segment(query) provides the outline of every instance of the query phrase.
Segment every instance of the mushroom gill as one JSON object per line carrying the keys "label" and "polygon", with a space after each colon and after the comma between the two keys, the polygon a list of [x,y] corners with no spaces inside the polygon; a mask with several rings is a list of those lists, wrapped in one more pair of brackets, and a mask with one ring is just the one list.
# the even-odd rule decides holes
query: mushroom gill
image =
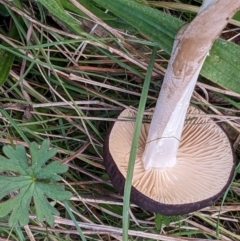
{"label": "mushroom gill", "polygon": [[[209,199],[224,191],[231,178],[234,166],[234,159],[231,145],[228,138],[222,128],[217,124],[202,111],[192,106],[188,109],[188,117],[185,122],[184,128],[177,155],[177,162],[173,167],[144,169],[142,159],[142,155],[144,150],[150,124],[146,123],[142,125],[138,151],[135,164],[132,185],[134,188],[145,196],[159,203],[177,205],[194,203]],[[126,178],[130,150],[133,136],[134,126],[134,121],[116,121],[113,126],[111,132],[108,137],[108,150],[121,174]],[[132,110],[126,108],[120,115],[118,119],[125,117],[134,118],[137,114]]]}

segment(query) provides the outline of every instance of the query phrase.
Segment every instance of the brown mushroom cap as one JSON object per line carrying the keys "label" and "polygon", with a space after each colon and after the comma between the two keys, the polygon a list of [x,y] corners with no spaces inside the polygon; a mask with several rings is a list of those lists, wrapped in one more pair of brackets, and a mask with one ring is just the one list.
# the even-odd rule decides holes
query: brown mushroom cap
{"label": "brown mushroom cap", "polygon": [[[161,213],[167,215],[175,215],[188,213],[208,206],[215,201],[222,195],[229,185],[234,174],[235,160],[231,144],[227,136],[223,130],[213,119],[206,117],[205,113],[194,107],[189,107],[188,113],[200,115],[200,117],[193,117],[186,120],[177,156],[177,164],[173,167],[161,169],[159,168],[145,170],[141,158],[142,154],[144,150],[150,124],[146,123],[142,125],[138,151],[135,162],[132,184],[131,201],[146,210]],[[117,121],[112,126],[105,140],[104,147],[104,161],[106,169],[114,186],[122,195],[124,188],[135,123],[132,121]],[[132,118],[136,117],[136,113],[129,109],[125,109],[118,118],[128,117]]]}

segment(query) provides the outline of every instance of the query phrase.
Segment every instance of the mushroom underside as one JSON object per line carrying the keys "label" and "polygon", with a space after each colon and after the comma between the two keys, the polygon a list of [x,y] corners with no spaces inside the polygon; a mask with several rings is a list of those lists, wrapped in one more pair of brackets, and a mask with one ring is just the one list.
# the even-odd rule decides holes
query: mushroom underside
{"label": "mushroom underside", "polygon": [[[231,143],[222,128],[212,119],[206,116],[204,112],[192,106],[188,108],[188,118],[186,119],[177,155],[177,162],[175,166],[167,168],[154,168],[145,170],[141,159],[146,143],[150,123],[144,123],[141,128],[141,132],[134,169],[132,184],[131,198],[132,202],[145,209],[150,211],[162,213],[168,215],[174,215],[188,213],[202,208],[209,205],[221,196],[230,183],[234,172],[235,162]],[[126,120],[128,121],[116,121],[109,131],[104,144],[104,160],[105,166],[115,188],[122,194],[126,177],[135,122]],[[134,119],[137,113],[132,110],[126,108],[117,119],[128,118]]]}

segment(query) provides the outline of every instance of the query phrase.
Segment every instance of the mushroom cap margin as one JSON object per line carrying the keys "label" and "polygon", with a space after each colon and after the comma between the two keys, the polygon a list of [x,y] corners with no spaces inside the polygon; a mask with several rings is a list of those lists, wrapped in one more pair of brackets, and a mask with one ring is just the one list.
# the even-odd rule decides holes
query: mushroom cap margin
{"label": "mushroom cap margin", "polygon": [[[233,159],[232,160],[232,165],[230,173],[226,183],[219,192],[212,196],[208,198],[199,201],[182,204],[170,204],[157,201],[145,195],[132,185],[131,192],[131,202],[137,205],[141,208],[145,210],[166,215],[180,215],[189,213],[203,208],[209,206],[214,202],[221,197],[231,183],[234,174],[235,166],[235,155],[232,148],[232,145],[230,144]],[[110,177],[112,183],[115,188],[122,196],[124,192],[125,178],[121,172],[116,164],[109,148],[110,139],[110,135],[113,128],[116,123],[115,121],[108,130],[104,143],[103,148],[103,155],[104,163],[106,170]],[[228,140],[230,142],[230,141],[222,127],[218,124],[214,123],[221,128],[224,134]]]}

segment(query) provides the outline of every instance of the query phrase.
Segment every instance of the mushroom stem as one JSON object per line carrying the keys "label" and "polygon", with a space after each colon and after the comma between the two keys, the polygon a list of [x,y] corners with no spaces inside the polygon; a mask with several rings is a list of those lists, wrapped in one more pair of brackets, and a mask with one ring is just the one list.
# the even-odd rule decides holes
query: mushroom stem
{"label": "mushroom stem", "polygon": [[214,41],[220,34],[222,30],[236,11],[240,8],[240,1],[230,0],[205,0],[196,17],[189,25],[181,28],[176,37],[171,57],[157,103],[150,126],[145,149],[142,159],[145,169],[158,168],[165,168],[174,166],[177,161],[176,157],[184,123],[187,109],[189,105],[190,99],[200,71],[206,57]]}

